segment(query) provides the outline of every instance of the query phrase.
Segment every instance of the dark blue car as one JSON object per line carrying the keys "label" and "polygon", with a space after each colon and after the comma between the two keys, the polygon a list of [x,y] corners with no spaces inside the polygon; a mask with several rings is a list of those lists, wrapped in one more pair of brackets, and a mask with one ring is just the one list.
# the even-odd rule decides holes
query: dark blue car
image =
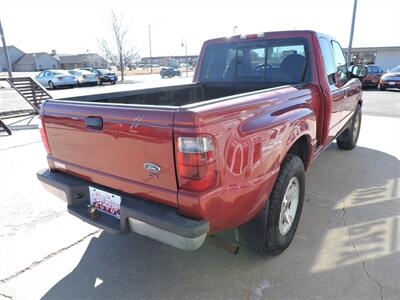
{"label": "dark blue car", "polygon": [[162,78],[167,77],[169,77],[180,76],[181,74],[180,70],[175,69],[177,68],[169,67],[164,67],[160,69],[160,74]]}
{"label": "dark blue car", "polygon": [[98,79],[98,84],[101,85],[105,82],[110,82],[111,84],[115,84],[118,80],[118,76],[113,72],[107,69],[92,69],[92,73],[93,72],[97,75]]}

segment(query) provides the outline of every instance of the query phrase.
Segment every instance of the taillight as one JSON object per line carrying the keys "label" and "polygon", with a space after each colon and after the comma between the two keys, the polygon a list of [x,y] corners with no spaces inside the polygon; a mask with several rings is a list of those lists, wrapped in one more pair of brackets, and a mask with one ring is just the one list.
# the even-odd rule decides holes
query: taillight
{"label": "taillight", "polygon": [[46,151],[48,154],[52,154],[51,153],[47,137],[44,125],[43,120],[42,118],[39,118],[39,128],[42,141]]}
{"label": "taillight", "polygon": [[177,140],[177,167],[179,187],[186,190],[197,191],[204,191],[213,187],[214,187],[217,181],[217,162],[216,151],[214,143],[210,136],[200,136],[198,137],[179,137]]}

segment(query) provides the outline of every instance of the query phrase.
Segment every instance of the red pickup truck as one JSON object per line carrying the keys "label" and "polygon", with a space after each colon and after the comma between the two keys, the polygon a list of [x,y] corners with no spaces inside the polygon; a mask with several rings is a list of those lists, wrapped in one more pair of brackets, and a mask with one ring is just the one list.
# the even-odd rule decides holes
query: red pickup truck
{"label": "red pickup truck", "polygon": [[305,190],[305,172],[315,158],[335,139],[339,148],[349,150],[356,146],[361,122],[362,91],[359,79],[366,75],[366,66],[352,66],[349,72],[340,44],[333,38],[313,31],[284,31],[214,39],[205,42],[191,84],[45,101],[41,108],[41,134],[47,154],[49,168],[36,173],[45,186],[65,199],[70,213],[108,232],[118,234],[134,232],[185,250],[195,250],[201,246],[208,235],[234,228],[237,241],[274,255],[278,254],[288,247],[294,236],[301,213]]}

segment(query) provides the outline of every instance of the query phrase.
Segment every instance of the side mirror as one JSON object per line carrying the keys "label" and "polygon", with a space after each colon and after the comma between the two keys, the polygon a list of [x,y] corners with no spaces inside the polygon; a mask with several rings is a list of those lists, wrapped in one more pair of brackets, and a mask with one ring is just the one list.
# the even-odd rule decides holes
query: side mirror
{"label": "side mirror", "polygon": [[362,65],[354,65],[350,67],[350,76],[353,78],[363,78],[367,76],[368,74],[368,69],[366,66]]}

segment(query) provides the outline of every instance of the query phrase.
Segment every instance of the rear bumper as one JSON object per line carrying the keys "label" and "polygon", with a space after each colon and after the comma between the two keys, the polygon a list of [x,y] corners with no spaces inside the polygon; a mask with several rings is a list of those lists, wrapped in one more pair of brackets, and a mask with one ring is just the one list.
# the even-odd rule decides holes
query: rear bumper
{"label": "rear bumper", "polygon": [[[159,241],[177,248],[190,251],[198,249],[204,242],[209,229],[209,224],[207,221],[191,219],[181,216],[176,208],[117,191],[89,182],[68,174],[60,172],[55,172],[45,169],[37,173],[37,177],[49,191],[66,201],[68,205],[68,211],[72,214],[81,219],[112,234],[125,234],[131,232],[137,233]],[[101,189],[121,196],[120,220],[114,217],[106,214],[99,211],[99,216],[95,219],[90,219],[87,207],[90,203],[89,194],[89,186],[97,187]]]}
{"label": "rear bumper", "polygon": [[102,77],[102,81],[105,82],[114,82],[118,81],[118,77]]}
{"label": "rear bumper", "polygon": [[87,78],[79,80],[80,85],[81,84],[84,84],[97,83],[98,79],[96,78]]}
{"label": "rear bumper", "polygon": [[68,82],[57,82],[53,83],[56,84],[54,85],[58,87],[67,86],[74,86],[78,83],[75,81],[72,81]]}
{"label": "rear bumper", "polygon": [[[382,82],[380,83],[380,87],[385,88],[400,88],[400,81],[385,81],[387,82]],[[389,82],[394,82],[394,84],[390,84]]]}

